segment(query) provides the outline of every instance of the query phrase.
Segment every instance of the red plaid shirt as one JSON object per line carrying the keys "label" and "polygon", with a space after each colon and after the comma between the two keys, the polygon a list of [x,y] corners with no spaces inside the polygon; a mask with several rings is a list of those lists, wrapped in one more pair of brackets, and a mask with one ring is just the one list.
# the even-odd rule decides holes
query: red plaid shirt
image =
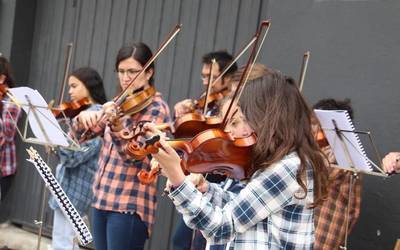
{"label": "red plaid shirt", "polygon": [[[147,158],[143,161],[139,161],[128,158],[123,149],[127,141],[119,139],[111,130],[109,126],[106,126],[104,133],[103,145],[100,153],[99,162],[99,168],[96,174],[93,186],[94,200],[92,206],[101,210],[123,212],[136,212],[147,226],[149,234],[153,223],[154,223],[156,204],[156,182],[149,185],[144,185],[140,183],[137,176],[138,172],[142,169],[150,170],[150,158]],[[168,105],[162,100],[161,95],[157,93],[151,104],[141,111],[130,117],[122,119],[123,127],[132,127],[139,121],[147,120],[156,123],[170,123],[170,115]]]}
{"label": "red plaid shirt", "polygon": [[[349,198],[350,179],[352,172],[331,168],[329,176],[331,183],[328,189],[328,195],[327,200],[323,202],[320,206],[316,207],[314,213],[315,219],[315,235],[314,250],[322,250],[340,249],[340,245],[344,244],[346,225],[345,221],[346,215],[346,209],[348,204]],[[361,175],[356,180],[352,191],[349,218],[349,228],[348,230],[349,234],[355,224],[360,214],[361,198]]]}
{"label": "red plaid shirt", "polygon": [[21,110],[18,106],[11,102],[10,102],[8,98],[4,98],[2,108],[0,108],[1,113],[0,122],[0,164],[1,176],[7,176],[15,174],[16,170],[16,157],[15,138],[16,126],[13,121],[17,121]]}

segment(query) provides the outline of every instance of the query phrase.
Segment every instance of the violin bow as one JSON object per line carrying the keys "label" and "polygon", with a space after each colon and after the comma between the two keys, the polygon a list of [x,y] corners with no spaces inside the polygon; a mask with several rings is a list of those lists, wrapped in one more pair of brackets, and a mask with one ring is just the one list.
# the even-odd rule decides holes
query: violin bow
{"label": "violin bow", "polygon": [[181,29],[182,25],[181,24],[177,24],[167,37],[160,46],[156,52],[147,62],[138,74],[134,77],[126,88],[118,95],[114,98],[114,101],[117,105],[122,103],[130,93],[133,89],[133,84],[136,79],[143,74],[162,52],[178,33]]}
{"label": "violin bow", "polygon": [[63,79],[62,86],[60,90],[58,106],[60,106],[63,102],[65,87],[67,83],[68,79],[68,74],[70,69],[72,54],[73,43],[69,43],[68,45],[67,43],[67,51],[66,55],[67,55],[64,68],[64,74]]}
{"label": "violin bow", "polygon": [[301,93],[304,85],[304,82],[307,70],[309,60],[310,56],[310,51],[306,51],[303,56],[303,59],[300,73],[299,82],[299,89]]}
{"label": "violin bow", "polygon": [[211,86],[211,87],[215,85],[216,82],[220,80],[233,65],[233,64],[237,62],[237,61],[248,49],[256,40],[256,36],[253,36],[251,40],[244,46],[234,58],[223,70],[216,79],[212,81]]}
{"label": "violin bow", "polygon": [[[224,116],[222,123],[222,130],[224,130],[228,123],[232,115],[230,115],[232,108],[237,105],[238,100],[250,75],[250,74],[264,42],[269,30],[270,26],[270,20],[263,20],[260,25],[256,33],[255,38],[256,38],[253,46],[252,51],[249,57],[244,70],[242,74],[238,85],[235,91],[230,104]],[[260,46],[256,47],[261,36],[261,33],[265,27],[265,30]]]}
{"label": "violin bow", "polygon": [[205,100],[203,110],[203,115],[206,116],[208,103],[209,101],[209,97],[211,90],[212,84],[211,84],[213,81],[213,77],[212,73],[213,69],[216,65],[216,60],[214,57],[211,61],[211,63],[209,73],[209,77],[206,90],[205,96]]}

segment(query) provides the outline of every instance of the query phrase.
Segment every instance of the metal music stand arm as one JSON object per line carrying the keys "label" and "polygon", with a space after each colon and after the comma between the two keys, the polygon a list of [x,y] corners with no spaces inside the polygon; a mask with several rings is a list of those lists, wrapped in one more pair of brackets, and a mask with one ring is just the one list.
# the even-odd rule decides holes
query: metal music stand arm
{"label": "metal music stand arm", "polygon": [[[370,132],[359,131],[343,130],[339,129],[335,120],[332,120],[334,126],[334,130],[336,133],[336,137],[338,138],[345,155],[349,167],[345,168],[345,170],[353,172],[350,176],[349,183],[349,195],[348,202],[346,207],[345,222],[346,227],[345,230],[345,234],[344,245],[339,247],[340,249],[347,250],[348,236],[349,232],[350,214],[350,208],[352,200],[354,186],[356,181],[359,177],[359,173],[363,173],[368,174],[382,176],[387,176],[386,174],[382,174],[371,172],[361,170],[357,169],[351,157],[349,149],[346,141],[356,149],[357,149],[347,137],[344,133],[347,133],[368,134],[371,141],[379,158],[379,154],[370,134]],[[384,171],[378,167],[367,157],[357,150],[358,153],[364,157],[366,157],[369,162],[375,167],[380,170]],[[338,167],[342,170],[344,168]]]}

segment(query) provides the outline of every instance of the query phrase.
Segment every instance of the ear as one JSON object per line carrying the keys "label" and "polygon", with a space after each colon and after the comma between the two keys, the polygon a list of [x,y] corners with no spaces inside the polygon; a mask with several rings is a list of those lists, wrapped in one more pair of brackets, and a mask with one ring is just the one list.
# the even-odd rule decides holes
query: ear
{"label": "ear", "polygon": [[3,74],[1,74],[0,77],[0,84],[4,84],[6,79],[6,76]]}
{"label": "ear", "polygon": [[149,80],[150,80],[154,73],[154,69],[152,68],[151,68],[147,70],[146,73],[146,79]]}

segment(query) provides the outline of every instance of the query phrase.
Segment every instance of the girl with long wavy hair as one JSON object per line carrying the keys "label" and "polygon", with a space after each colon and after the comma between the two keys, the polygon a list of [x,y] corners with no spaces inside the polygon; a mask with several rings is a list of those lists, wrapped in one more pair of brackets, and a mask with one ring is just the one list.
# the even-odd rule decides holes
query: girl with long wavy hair
{"label": "girl with long wavy hair", "polygon": [[[238,249],[312,249],[314,238],[313,207],[320,202],[326,193],[327,172],[322,153],[315,141],[311,127],[311,110],[301,94],[294,80],[272,69],[261,77],[249,81],[245,87],[238,103],[240,110],[236,114],[244,126],[240,126],[245,134],[252,130],[257,134],[257,142],[253,148],[248,184],[237,194],[225,191],[219,186],[208,183],[201,193],[184,174],[180,165],[181,160],[175,150],[168,145],[165,140],[161,140],[162,147],[154,157],[160,164],[164,174],[169,180],[172,186],[169,196],[189,226],[200,230],[210,243],[224,243],[232,241],[231,248]],[[153,133],[159,133],[150,123],[146,127]]]}

